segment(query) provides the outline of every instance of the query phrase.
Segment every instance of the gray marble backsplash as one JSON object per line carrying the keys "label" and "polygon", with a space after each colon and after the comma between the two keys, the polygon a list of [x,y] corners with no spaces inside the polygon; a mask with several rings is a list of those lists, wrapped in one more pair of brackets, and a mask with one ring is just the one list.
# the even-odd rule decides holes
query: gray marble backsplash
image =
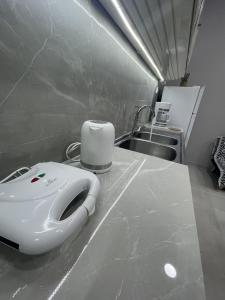
{"label": "gray marble backsplash", "polygon": [[155,79],[138,58],[134,51],[123,38],[118,30],[114,27],[104,11],[95,2],[86,0],[1,0],[0,5],[0,177],[4,176],[15,169],[24,165],[30,166],[36,162],[49,160],[60,161],[64,160],[64,152],[67,145],[71,142],[80,140],[80,129],[83,122],[88,119],[99,119],[111,121],[115,125],[117,137],[130,130],[136,105],[141,105],[152,101],[157,84]]}

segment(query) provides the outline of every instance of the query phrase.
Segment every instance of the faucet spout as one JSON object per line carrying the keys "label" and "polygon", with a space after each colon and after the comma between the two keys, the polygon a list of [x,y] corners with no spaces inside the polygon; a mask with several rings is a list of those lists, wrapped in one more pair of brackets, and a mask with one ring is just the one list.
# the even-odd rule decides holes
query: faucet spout
{"label": "faucet spout", "polygon": [[139,118],[139,116],[142,110],[143,111],[144,109],[148,109],[146,108],[150,109],[151,114],[152,112],[153,117],[155,116],[155,112],[152,106],[153,105],[144,105],[140,107],[137,111],[135,115],[134,121],[132,129],[132,135],[133,135],[136,129],[138,120]]}

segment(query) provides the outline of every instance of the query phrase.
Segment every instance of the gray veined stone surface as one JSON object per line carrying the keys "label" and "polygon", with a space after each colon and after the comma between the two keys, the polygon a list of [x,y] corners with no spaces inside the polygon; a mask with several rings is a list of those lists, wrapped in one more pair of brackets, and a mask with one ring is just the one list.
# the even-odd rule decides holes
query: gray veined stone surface
{"label": "gray veined stone surface", "polygon": [[77,239],[71,237],[59,248],[45,255],[30,258],[4,246],[0,246],[0,299],[49,299],[104,300],[108,299],[135,300],[201,300],[205,299],[201,261],[188,170],[186,166],[119,148],[115,148],[112,171],[99,176],[101,183],[101,192],[97,202],[96,211],[81,232]]}
{"label": "gray veined stone surface", "polygon": [[152,101],[157,82],[141,62],[134,51],[112,24],[105,13],[97,6],[96,1],[80,0],[42,0],[38,1],[28,0],[5,0],[0,2],[0,148],[0,178],[22,165],[31,165],[37,162],[50,160],[63,161],[65,148],[69,143],[80,139],[80,130],[82,122],[88,119],[101,119],[110,121],[116,126],[116,136],[121,135],[130,129],[135,105],[141,105]]}

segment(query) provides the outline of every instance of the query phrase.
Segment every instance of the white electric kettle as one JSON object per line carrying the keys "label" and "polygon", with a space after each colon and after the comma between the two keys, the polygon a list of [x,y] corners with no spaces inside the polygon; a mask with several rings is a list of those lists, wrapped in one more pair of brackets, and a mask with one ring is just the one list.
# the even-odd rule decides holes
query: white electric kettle
{"label": "white electric kettle", "polygon": [[81,130],[81,155],[80,160],[81,166],[85,169],[89,170],[96,173],[102,173],[106,172],[110,170],[112,165],[112,158],[114,146],[115,134],[115,130],[113,124],[109,122],[94,120],[88,120],[83,123]]}

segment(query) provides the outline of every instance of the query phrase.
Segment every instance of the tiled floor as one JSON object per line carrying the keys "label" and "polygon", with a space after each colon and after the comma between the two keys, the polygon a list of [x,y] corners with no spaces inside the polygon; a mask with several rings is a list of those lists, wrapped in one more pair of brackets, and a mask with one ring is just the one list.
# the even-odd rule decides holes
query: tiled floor
{"label": "tiled floor", "polygon": [[205,169],[193,166],[190,166],[189,168],[194,204],[195,213],[201,253],[207,300],[225,300],[225,191],[217,190],[214,181],[210,175]]}

